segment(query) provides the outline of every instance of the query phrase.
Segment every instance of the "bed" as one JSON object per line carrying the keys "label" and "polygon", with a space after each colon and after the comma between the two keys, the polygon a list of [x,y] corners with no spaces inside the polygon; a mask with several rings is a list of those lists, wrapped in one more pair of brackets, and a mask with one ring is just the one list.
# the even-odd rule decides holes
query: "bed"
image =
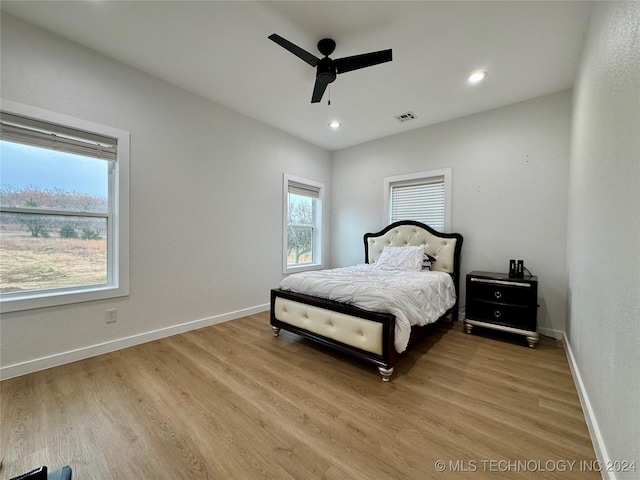
{"label": "bed", "polygon": [[[390,381],[398,356],[405,352],[425,334],[430,324],[449,316],[457,321],[460,278],[460,259],[463,237],[456,233],[441,233],[417,221],[401,221],[389,225],[379,232],[364,234],[365,263],[354,267],[294,274],[284,279],[279,288],[271,290],[270,324],[276,337],[284,329],[376,365],[383,381]],[[408,252],[413,258],[417,249],[429,264],[429,272],[408,272],[402,275],[410,282],[427,282],[424,286],[410,283],[403,287],[395,272],[378,273],[387,263],[390,253]],[[395,305],[395,298],[377,298],[372,293],[373,289],[380,293],[391,291],[419,297],[421,306],[414,297],[410,306]],[[359,285],[358,275],[382,275],[374,278],[376,287],[367,287],[365,301],[351,293]],[[337,295],[317,294],[318,285],[324,283],[337,285],[337,277],[345,277],[348,286]],[[414,292],[418,287],[437,292],[428,302],[424,292]],[[449,290],[454,299],[442,299],[449,296]],[[321,275],[329,275],[327,280]]]}

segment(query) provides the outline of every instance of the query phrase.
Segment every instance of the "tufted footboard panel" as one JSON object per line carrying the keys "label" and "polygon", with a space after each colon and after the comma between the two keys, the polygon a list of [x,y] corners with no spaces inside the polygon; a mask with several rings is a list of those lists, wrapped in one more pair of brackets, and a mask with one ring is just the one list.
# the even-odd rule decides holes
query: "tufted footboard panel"
{"label": "tufted footboard panel", "polygon": [[323,336],[331,339],[381,356],[383,352],[382,342],[383,338],[383,325],[379,322],[368,320],[283,298],[277,296],[275,300],[274,311],[275,318],[283,322]]}

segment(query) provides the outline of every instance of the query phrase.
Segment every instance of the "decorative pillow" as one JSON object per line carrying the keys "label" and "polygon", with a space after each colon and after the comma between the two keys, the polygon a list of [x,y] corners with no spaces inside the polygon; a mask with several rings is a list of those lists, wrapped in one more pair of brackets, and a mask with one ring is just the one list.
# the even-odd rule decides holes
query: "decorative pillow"
{"label": "decorative pillow", "polygon": [[422,262],[422,266],[421,270],[425,271],[426,270],[431,270],[432,263],[436,262],[436,258],[426,253],[424,253]]}
{"label": "decorative pillow", "polygon": [[424,246],[418,246],[394,247],[385,246],[376,264],[377,268],[385,270],[401,270],[420,271],[422,268],[422,263],[424,252]]}

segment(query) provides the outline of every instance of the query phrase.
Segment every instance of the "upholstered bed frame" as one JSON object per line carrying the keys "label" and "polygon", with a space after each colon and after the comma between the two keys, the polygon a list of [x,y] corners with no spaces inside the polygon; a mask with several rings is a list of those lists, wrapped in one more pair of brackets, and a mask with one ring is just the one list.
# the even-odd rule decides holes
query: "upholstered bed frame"
{"label": "upholstered bed frame", "polygon": [[[271,292],[271,306],[270,321],[275,337],[279,336],[280,329],[285,329],[377,365],[383,381],[389,381],[398,355],[394,347],[395,317],[391,314],[364,310],[354,306],[325,299],[274,288]],[[456,291],[456,304],[440,318],[450,315],[454,321],[458,318],[458,308],[460,268],[460,256],[463,238],[460,234],[449,234],[437,232],[425,224],[413,221],[404,221],[391,224],[379,232],[364,234],[365,263],[375,263],[385,246],[424,246],[427,254],[435,258],[431,266],[432,270],[448,272],[452,277]],[[412,327],[410,346],[425,333],[427,327]]]}

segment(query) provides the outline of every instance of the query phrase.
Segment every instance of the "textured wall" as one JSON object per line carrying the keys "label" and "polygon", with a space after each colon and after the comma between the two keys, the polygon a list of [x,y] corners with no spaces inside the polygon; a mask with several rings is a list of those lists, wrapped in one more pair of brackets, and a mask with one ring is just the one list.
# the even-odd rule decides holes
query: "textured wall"
{"label": "textured wall", "polygon": [[575,90],[572,146],[571,150],[568,252],[570,304],[567,333],[599,431],[603,457],[615,461],[636,460],[637,472],[617,473],[610,478],[640,478],[640,104],[640,2],[596,2]]}

